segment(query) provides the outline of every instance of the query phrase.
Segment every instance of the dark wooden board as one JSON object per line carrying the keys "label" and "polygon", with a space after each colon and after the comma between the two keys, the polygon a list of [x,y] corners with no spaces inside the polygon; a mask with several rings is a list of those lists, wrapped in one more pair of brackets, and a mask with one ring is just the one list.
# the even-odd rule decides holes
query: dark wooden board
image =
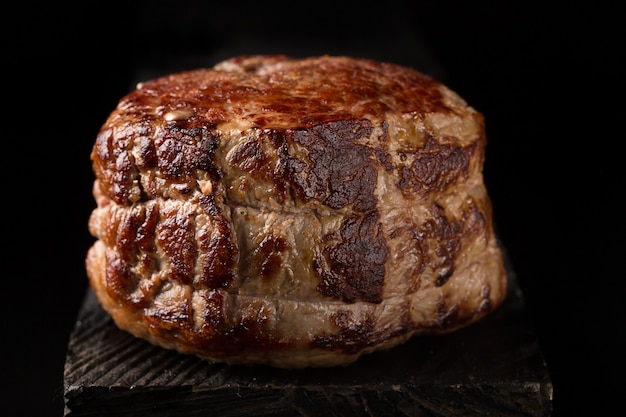
{"label": "dark wooden board", "polygon": [[159,348],[118,329],[99,305],[93,293],[88,291],[69,342],[64,374],[65,417],[92,416],[222,416],[467,416],[549,416],[552,412],[552,383],[536,336],[525,311],[524,298],[508,260],[509,279],[508,298],[497,312],[468,327],[447,335],[415,337],[404,344],[388,350],[364,356],[355,363],[344,367],[290,371],[263,366],[234,366],[210,363],[195,357]]}

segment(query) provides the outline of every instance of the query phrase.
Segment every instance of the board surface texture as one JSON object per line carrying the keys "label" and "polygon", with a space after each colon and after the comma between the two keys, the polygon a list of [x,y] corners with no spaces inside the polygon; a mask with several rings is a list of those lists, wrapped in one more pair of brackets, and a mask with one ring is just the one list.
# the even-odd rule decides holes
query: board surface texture
{"label": "board surface texture", "polygon": [[400,346],[365,356],[349,366],[289,371],[263,366],[235,366],[211,363],[198,358],[157,347],[118,329],[99,305],[92,290],[88,291],[70,338],[64,372],[65,417],[92,416],[222,416],[478,416],[549,416],[552,412],[552,383],[535,334],[525,311],[524,299],[508,259],[509,290],[506,302],[493,314],[466,328],[442,336],[417,336]]}

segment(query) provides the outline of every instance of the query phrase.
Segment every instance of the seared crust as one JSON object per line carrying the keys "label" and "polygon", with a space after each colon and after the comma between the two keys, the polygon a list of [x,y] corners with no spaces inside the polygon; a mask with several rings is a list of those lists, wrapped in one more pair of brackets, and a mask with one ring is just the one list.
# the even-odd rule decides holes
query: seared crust
{"label": "seared crust", "polygon": [[212,68],[178,73],[143,83],[124,98],[103,125],[92,150],[96,206],[88,226],[97,239],[85,260],[90,282],[99,299],[119,327],[156,344],[213,360],[234,363],[261,363],[290,368],[347,364],[370,351],[391,347],[416,334],[448,332],[479,320],[502,304],[506,291],[506,274],[493,230],[491,206],[482,178],[486,140],[483,117],[449,89],[417,71],[397,65],[353,58],[324,56],[298,60],[283,56],[244,56],[225,61]]}

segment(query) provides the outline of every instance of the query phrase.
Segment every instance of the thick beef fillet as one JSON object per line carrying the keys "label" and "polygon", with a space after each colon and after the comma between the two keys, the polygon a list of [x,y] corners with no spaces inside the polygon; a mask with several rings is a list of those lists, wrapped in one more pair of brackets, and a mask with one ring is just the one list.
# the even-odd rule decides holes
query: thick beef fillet
{"label": "thick beef fillet", "polygon": [[241,56],[205,69],[177,73],[143,83],[122,99],[102,127],[93,147],[94,195],[97,203],[88,225],[96,241],[87,254],[86,265],[90,283],[102,305],[120,328],[161,346],[215,361],[296,368],[349,364],[363,354],[399,344],[415,334],[448,332],[473,323],[495,310],[506,297],[506,274],[493,228],[491,205],[482,177],[486,140],[483,116],[445,86],[410,68],[370,60],[328,56],[294,59],[284,56]]}

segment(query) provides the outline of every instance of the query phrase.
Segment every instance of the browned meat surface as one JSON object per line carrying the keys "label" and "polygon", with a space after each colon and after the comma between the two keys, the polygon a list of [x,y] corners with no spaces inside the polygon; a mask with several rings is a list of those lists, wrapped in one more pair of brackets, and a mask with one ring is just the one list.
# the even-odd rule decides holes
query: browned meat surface
{"label": "browned meat surface", "polygon": [[97,203],[88,225],[96,241],[87,255],[86,266],[92,288],[120,328],[156,344],[216,361],[232,363],[260,363],[289,368],[342,365],[355,361],[361,354],[397,345],[415,334],[448,332],[473,323],[496,309],[506,297],[506,275],[493,228],[491,205],[482,177],[486,140],[483,116],[442,84],[411,69],[387,63],[327,56],[296,60],[283,56],[251,56],[234,58],[210,68],[178,73],[143,83],[123,99],[104,124],[93,146],[94,194]]}

